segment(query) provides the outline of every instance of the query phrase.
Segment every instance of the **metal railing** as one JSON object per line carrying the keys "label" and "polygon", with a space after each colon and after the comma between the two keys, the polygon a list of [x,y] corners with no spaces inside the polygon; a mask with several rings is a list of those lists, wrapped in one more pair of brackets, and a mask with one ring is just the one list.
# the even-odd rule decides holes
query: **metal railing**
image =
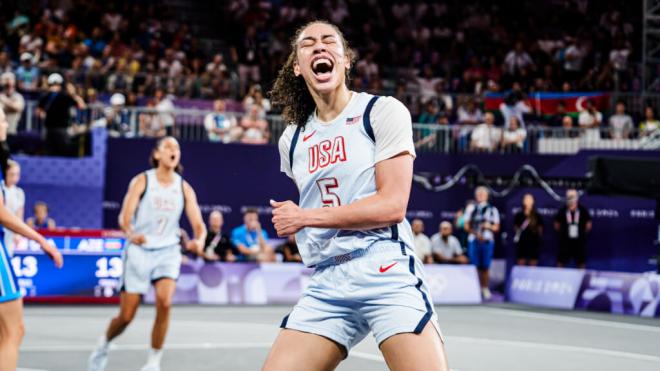
{"label": "metal railing", "polygon": [[[517,153],[566,154],[575,153],[582,149],[651,150],[660,150],[660,129],[653,132],[641,132],[635,129],[628,132],[626,138],[617,138],[617,134],[606,127],[595,129],[570,129],[529,126],[525,131],[525,139],[517,144],[502,145],[504,130],[495,126],[488,131],[488,139],[481,143],[473,137],[472,133],[475,127],[458,125],[413,124],[413,135],[416,148],[420,152],[461,153]],[[125,107],[116,112],[120,119],[120,125],[108,128],[112,135],[126,137],[139,137],[153,135],[158,130],[145,130],[145,124],[164,128],[161,131],[185,141],[208,141],[209,139],[204,123],[206,116],[214,111],[197,109],[177,109],[167,112],[151,108],[135,107]],[[76,110],[74,122],[79,127],[89,127],[102,125],[101,119],[105,117],[105,113],[108,108],[101,105],[91,105],[84,110]],[[19,128],[33,133],[42,133],[44,126],[43,121],[35,114],[36,102],[28,102]],[[264,118],[268,121],[268,142],[275,145],[287,125],[279,115],[269,115]],[[238,123],[245,113],[230,112],[225,114],[234,117]]]}

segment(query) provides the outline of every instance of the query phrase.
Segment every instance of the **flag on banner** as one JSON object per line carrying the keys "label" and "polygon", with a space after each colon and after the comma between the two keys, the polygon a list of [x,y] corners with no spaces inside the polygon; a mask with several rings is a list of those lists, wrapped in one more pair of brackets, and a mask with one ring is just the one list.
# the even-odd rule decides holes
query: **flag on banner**
{"label": "flag on banner", "polygon": [[[582,111],[586,106],[586,102],[591,99],[599,111],[607,110],[609,106],[609,94],[602,92],[572,92],[568,93],[538,93],[530,94],[525,102],[536,112],[543,115],[550,115],[556,113],[559,102],[564,102],[567,113],[576,113]],[[484,101],[485,109],[490,111],[499,110],[501,105],[504,101],[506,93],[497,93],[495,94],[486,94]]]}

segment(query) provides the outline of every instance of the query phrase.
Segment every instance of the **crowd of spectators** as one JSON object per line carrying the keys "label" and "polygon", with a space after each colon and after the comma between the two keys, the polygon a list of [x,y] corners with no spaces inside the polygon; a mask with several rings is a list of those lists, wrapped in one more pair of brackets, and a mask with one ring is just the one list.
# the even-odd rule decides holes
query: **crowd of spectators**
{"label": "crowd of spectators", "polygon": [[216,52],[202,47],[193,27],[166,6],[154,1],[131,2],[74,0],[49,3],[45,8],[41,2],[27,1],[0,16],[6,27],[0,34],[3,41],[0,69],[17,72],[20,90],[33,91],[44,85],[42,70],[65,69],[76,84],[99,91],[119,91],[151,96],[159,87],[176,96],[242,99],[253,82],[269,85],[287,56],[288,39],[299,25],[314,19],[326,19],[339,25],[358,54],[353,83],[357,89],[373,91],[396,90],[397,85],[404,84],[407,92],[420,93],[422,104],[449,91],[455,93],[478,93],[511,89],[513,82],[520,82],[526,91],[599,90],[639,90],[635,62],[640,54],[641,8],[624,6],[624,1],[602,2],[583,0],[565,0],[541,3],[481,2],[382,1],[331,0],[270,2],[266,1],[234,0],[216,6],[218,39],[224,47]]}
{"label": "crowd of spectators", "polygon": [[[475,190],[475,198],[466,202],[466,206],[458,211],[453,221],[443,220],[430,238],[426,235],[424,222],[420,219],[415,219],[411,222],[414,238],[414,247],[416,255],[426,264],[474,264],[477,269],[484,299],[490,299],[490,269],[496,243],[500,237],[501,223],[499,210],[491,202],[488,188],[481,186]],[[566,204],[558,209],[552,220],[552,226],[558,242],[556,264],[559,268],[573,264],[578,268],[584,269],[586,265],[588,236],[592,228],[592,220],[589,209],[579,202],[579,193],[574,189],[567,189],[566,194]],[[515,264],[522,265],[537,266],[541,255],[544,238],[544,225],[543,220],[536,207],[533,195],[528,193],[523,196],[520,208],[513,216],[513,234],[511,240],[504,243],[510,243],[515,251]]]}
{"label": "crowd of spectators", "polygon": [[[321,0],[307,2],[234,0],[213,5],[204,4],[218,14],[215,23],[204,26],[213,28],[217,48],[204,47],[196,33],[202,25],[192,25],[166,5],[149,0],[140,2],[71,0],[44,4],[33,0],[10,5],[0,17],[0,79],[3,89],[0,105],[9,116],[11,134],[16,132],[26,100],[36,100],[53,89],[48,78],[57,71],[65,83],[61,85],[71,98],[80,97],[90,107],[100,103],[100,96],[117,98],[92,118],[80,113],[76,119],[92,126],[105,126],[115,135],[161,136],[175,134],[174,98],[197,98],[215,100],[213,113],[204,118],[205,137],[212,141],[260,144],[269,142],[271,129],[265,115],[278,107],[272,107],[265,94],[288,54],[288,39],[298,26],[313,19],[326,19],[339,25],[359,57],[352,76],[353,89],[395,96],[409,106],[415,122],[430,125],[416,137],[418,148],[437,148],[441,142],[455,141],[462,150],[518,152],[525,146],[529,121],[558,129],[581,128],[567,135],[616,138],[640,137],[659,128],[653,107],[634,113],[630,121],[617,108],[610,119],[590,108],[579,114],[538,115],[524,100],[529,93],[555,91],[563,92],[597,90],[639,91],[640,8],[622,6],[623,1],[563,0],[545,3],[493,1],[458,2]],[[484,93],[502,92],[513,98],[490,117],[482,108]],[[147,108],[138,115],[137,128],[129,132],[128,117],[118,108],[141,105]],[[51,147],[61,147],[66,138],[50,129]],[[225,102],[239,102],[240,116],[228,114]],[[432,129],[436,126],[452,126],[452,131]]]}

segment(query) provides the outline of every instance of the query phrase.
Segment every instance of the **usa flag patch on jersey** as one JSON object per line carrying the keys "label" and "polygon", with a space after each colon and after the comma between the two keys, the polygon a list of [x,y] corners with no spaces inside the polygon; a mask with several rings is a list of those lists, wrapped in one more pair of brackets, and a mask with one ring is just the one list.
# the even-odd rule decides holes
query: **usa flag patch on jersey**
{"label": "usa flag patch on jersey", "polygon": [[358,115],[358,116],[346,119],[346,125],[351,125],[356,123],[359,122],[362,116],[363,115]]}

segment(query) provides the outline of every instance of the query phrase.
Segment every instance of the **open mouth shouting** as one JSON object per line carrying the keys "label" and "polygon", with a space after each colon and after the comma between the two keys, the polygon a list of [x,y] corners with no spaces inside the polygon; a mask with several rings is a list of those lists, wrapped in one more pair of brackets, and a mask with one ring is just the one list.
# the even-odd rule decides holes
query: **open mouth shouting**
{"label": "open mouth shouting", "polygon": [[334,68],[334,62],[328,57],[324,55],[319,55],[312,58],[311,65],[311,69],[315,78],[319,82],[325,82],[329,81],[332,77],[332,73]]}

